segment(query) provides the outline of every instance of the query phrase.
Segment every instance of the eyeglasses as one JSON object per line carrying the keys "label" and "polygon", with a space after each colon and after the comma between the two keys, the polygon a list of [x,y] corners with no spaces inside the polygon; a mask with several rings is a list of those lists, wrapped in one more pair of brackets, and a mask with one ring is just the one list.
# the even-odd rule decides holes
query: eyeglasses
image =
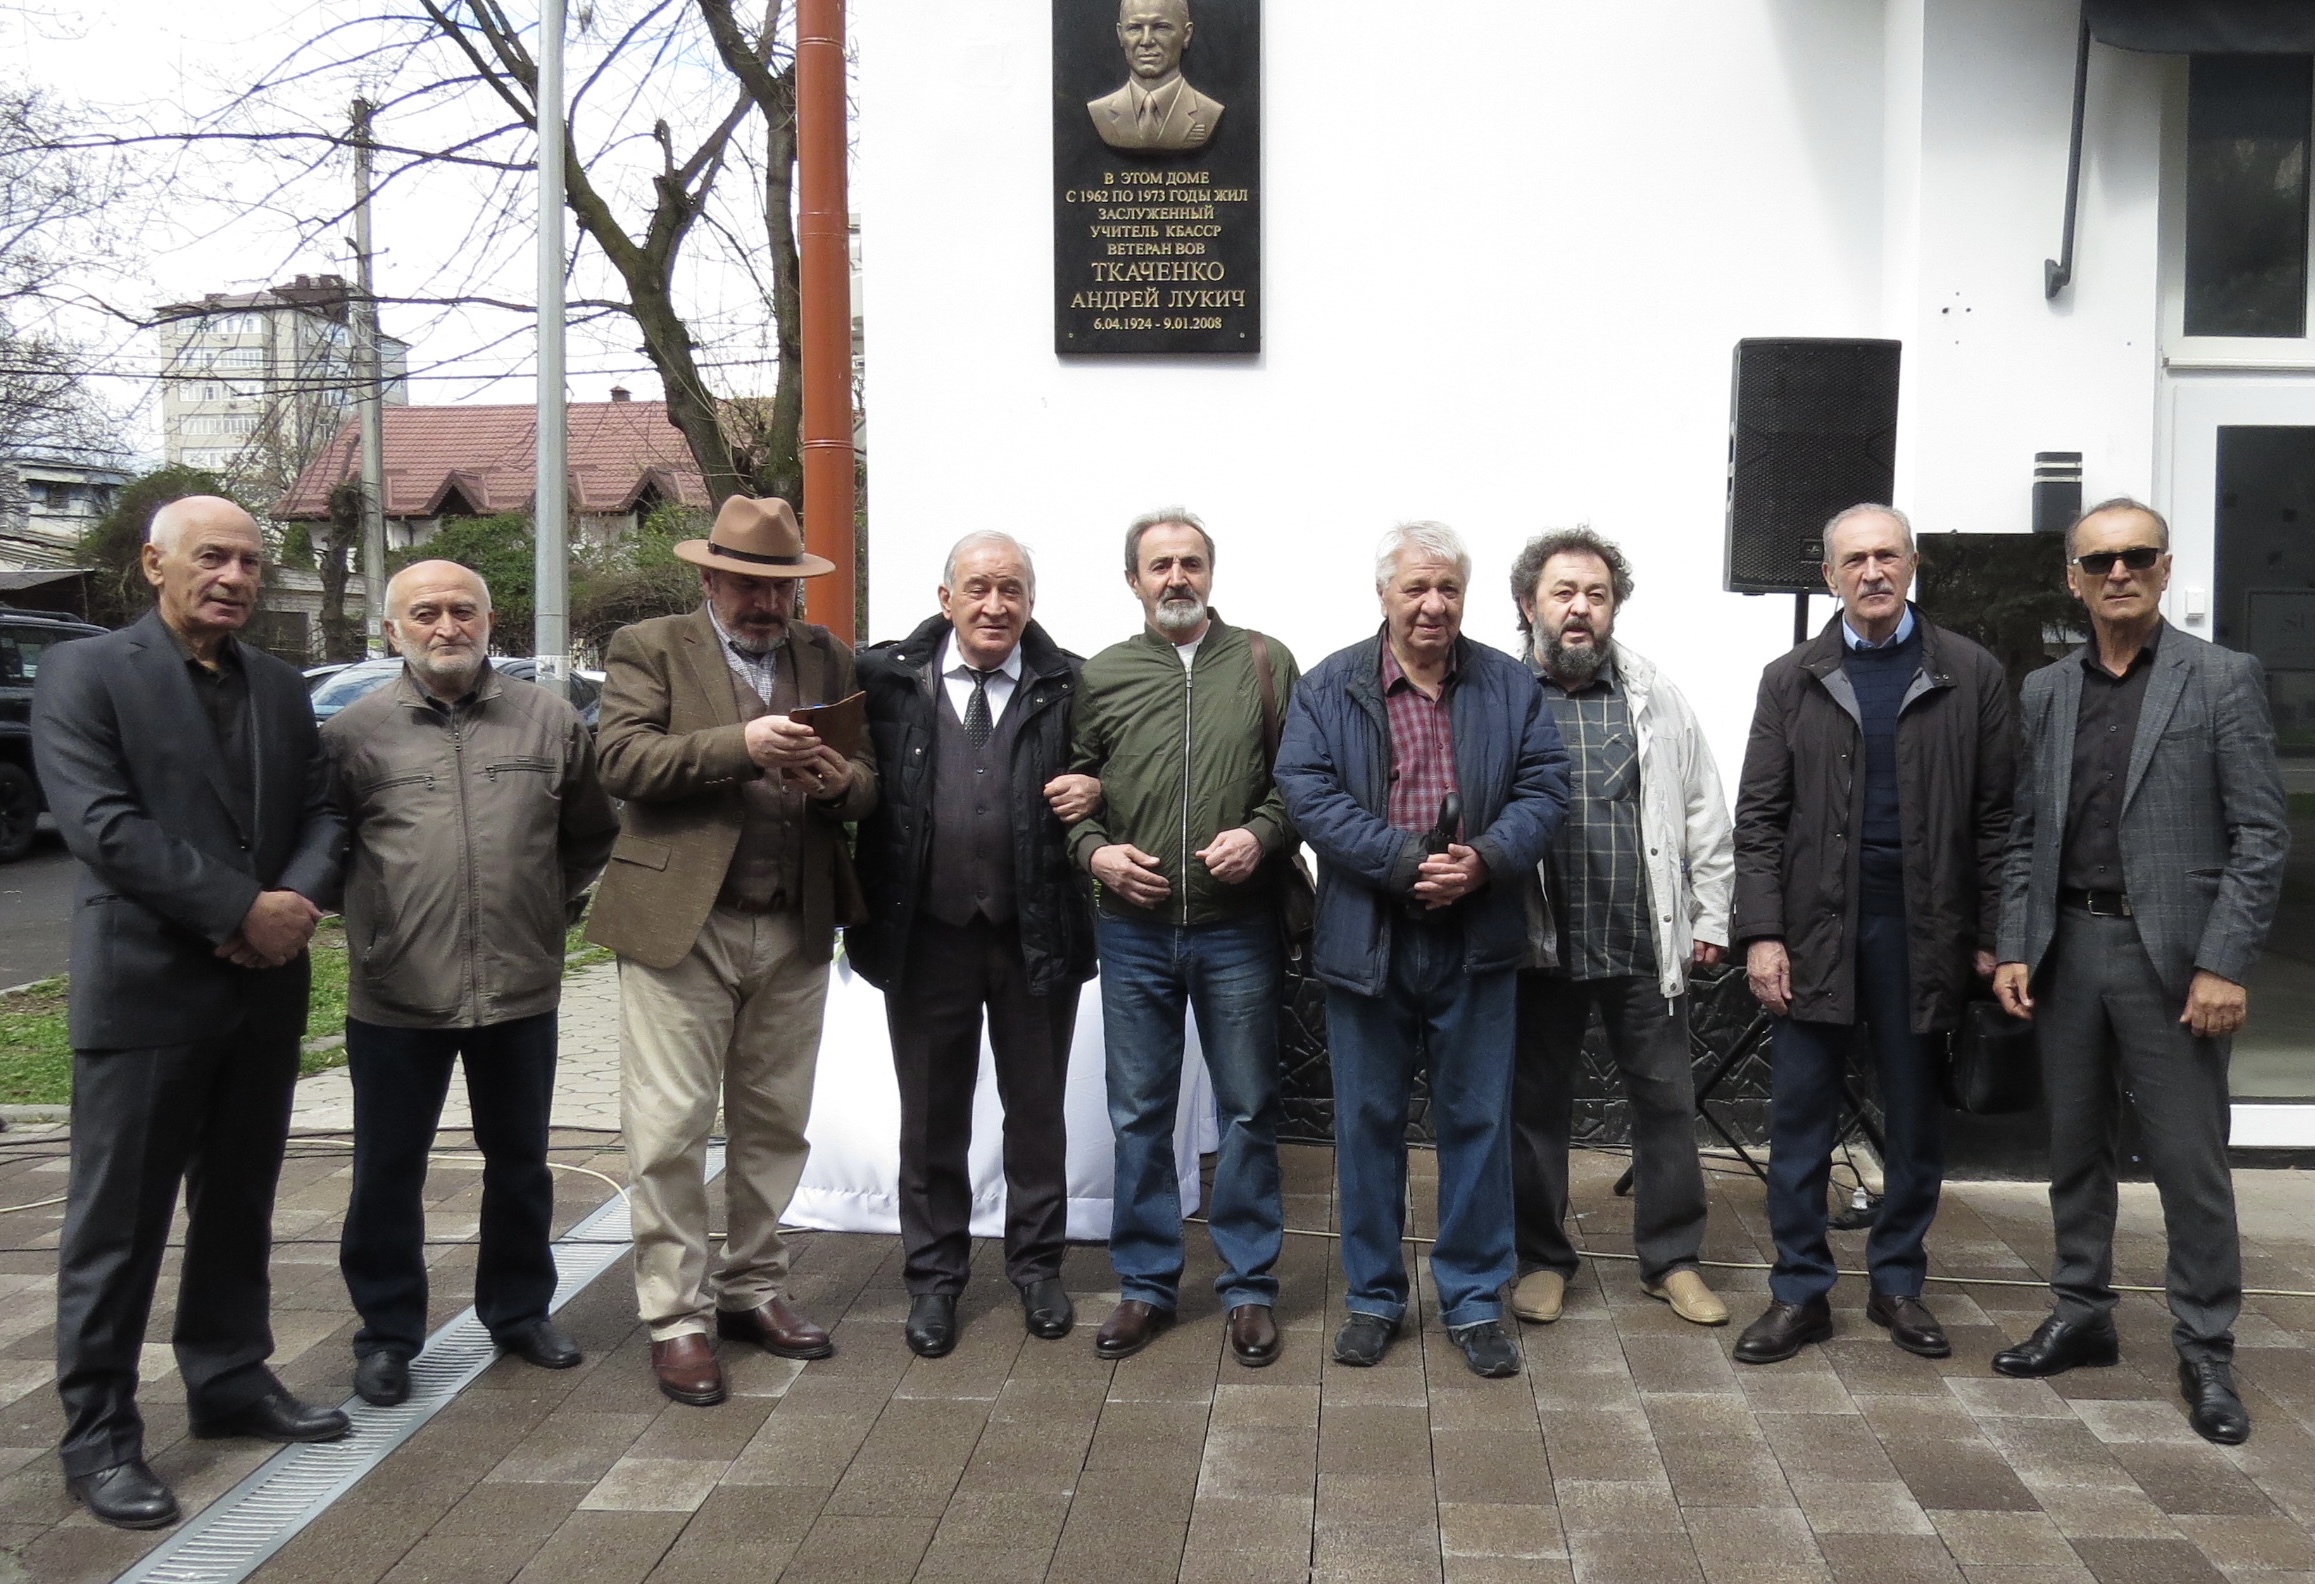
{"label": "eyeglasses", "polygon": [[2073,558],[2072,564],[2090,576],[2102,578],[2110,574],[2117,561],[2134,573],[2151,569],[2163,552],[2157,547],[2135,546],[2121,551],[2095,551]]}

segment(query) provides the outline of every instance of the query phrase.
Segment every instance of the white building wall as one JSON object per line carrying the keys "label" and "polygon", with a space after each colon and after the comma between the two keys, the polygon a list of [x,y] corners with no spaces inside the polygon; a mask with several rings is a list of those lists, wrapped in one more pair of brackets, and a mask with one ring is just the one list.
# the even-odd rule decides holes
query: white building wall
{"label": "white building wall", "polygon": [[1265,33],[1265,352],[1257,360],[1057,359],[1052,347],[1048,3],[983,0],[970,28],[931,28],[906,0],[856,0],[866,345],[876,403],[871,636],[892,637],[929,612],[942,551],[967,528],[1005,525],[1040,552],[1040,616],[1065,645],[1090,653],[1139,621],[1119,576],[1122,526],[1142,509],[1180,501],[1203,513],[1219,539],[1217,607],[1283,638],[1307,664],[1371,628],[1371,545],[1392,520],[1431,516],[1463,529],[1478,559],[1470,631],[1509,647],[1514,633],[1504,574],[1521,541],[1542,527],[1585,519],[1627,544],[1640,578],[1622,633],[1666,663],[1701,706],[1732,784],[1760,665],[1789,642],[1792,602],[1719,589],[1730,348],[1742,336],[1899,334],[1907,344],[1899,499],[1929,528],[2024,528],[2034,450],[2084,449],[2092,494],[2148,486],[2154,391],[2156,64],[2099,50],[2076,289],[2051,308],[2039,284],[2061,220],[2076,13],[2070,0],[1668,0],[1643,11],[1557,0],[1409,8],[1373,0],[1268,0]]}

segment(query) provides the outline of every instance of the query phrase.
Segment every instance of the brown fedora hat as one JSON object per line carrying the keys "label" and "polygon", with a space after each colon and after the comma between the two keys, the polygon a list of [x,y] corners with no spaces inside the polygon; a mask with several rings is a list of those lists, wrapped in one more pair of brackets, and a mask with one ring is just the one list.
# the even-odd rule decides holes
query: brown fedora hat
{"label": "brown fedora hat", "polygon": [[722,504],[706,539],[681,541],[673,547],[676,557],[705,568],[762,578],[810,578],[834,572],[834,563],[806,551],[797,518],[787,501],[776,497],[758,499],[735,495]]}

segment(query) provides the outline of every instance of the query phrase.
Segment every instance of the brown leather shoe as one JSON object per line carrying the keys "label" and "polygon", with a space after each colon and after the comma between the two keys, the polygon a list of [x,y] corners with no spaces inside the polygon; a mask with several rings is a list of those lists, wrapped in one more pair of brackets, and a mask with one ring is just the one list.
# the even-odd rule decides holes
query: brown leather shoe
{"label": "brown leather shoe", "polygon": [[688,1333],[651,1344],[652,1366],[661,1393],[676,1402],[700,1407],[722,1403],[728,1394],[724,1378],[709,1338],[699,1333]]}
{"label": "brown leather shoe", "polygon": [[1139,1352],[1174,1322],[1174,1313],[1139,1300],[1123,1300],[1101,1325],[1095,1337],[1094,1349],[1098,1357],[1112,1360],[1125,1358]]}
{"label": "brown leather shoe", "polygon": [[799,1360],[821,1359],[834,1355],[835,1345],[827,1332],[787,1307],[781,1299],[774,1297],[756,1309],[740,1311],[718,1309],[716,1319],[718,1334],[725,1338],[755,1343],[774,1356]]}
{"label": "brown leather shoe", "polygon": [[1280,1355],[1283,1343],[1269,1305],[1244,1304],[1232,1308],[1228,1313],[1226,1330],[1232,1354],[1238,1363],[1249,1368],[1260,1368],[1275,1362]]}

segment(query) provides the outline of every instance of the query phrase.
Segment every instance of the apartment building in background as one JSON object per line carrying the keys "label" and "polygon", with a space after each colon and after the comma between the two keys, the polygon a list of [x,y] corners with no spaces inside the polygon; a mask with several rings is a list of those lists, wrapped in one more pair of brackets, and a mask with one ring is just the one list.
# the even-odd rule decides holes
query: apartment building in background
{"label": "apartment building in background", "polygon": [[[342,276],[323,273],[246,294],[214,293],[160,310],[163,455],[168,463],[212,470],[264,497],[283,493],[337,433],[355,405],[352,289]],[[380,335],[380,363],[387,404],[406,404],[409,347],[397,338]]]}

